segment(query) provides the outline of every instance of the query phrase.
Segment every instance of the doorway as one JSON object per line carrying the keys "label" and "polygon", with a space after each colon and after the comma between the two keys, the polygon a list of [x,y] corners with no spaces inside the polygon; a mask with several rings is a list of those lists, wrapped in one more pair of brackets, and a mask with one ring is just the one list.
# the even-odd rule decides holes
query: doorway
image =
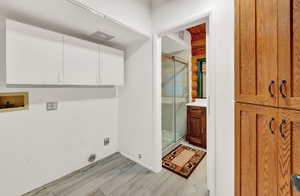
{"label": "doorway", "polygon": [[154,170],[160,171],[162,167],[161,163],[163,151],[162,148],[162,87],[162,80],[162,37],[170,33],[181,31],[200,24],[206,24],[207,28],[207,42],[206,48],[207,54],[206,63],[208,67],[206,75],[207,85],[206,83],[207,91],[206,89],[207,107],[207,153],[207,186],[211,195],[215,195],[215,168],[216,164],[215,159],[216,155],[215,132],[215,120],[216,122],[215,113],[215,88],[216,90],[215,81],[215,60],[214,56],[215,54],[214,49],[215,51],[214,43],[216,43],[216,38],[214,32],[215,27],[213,21],[214,16],[213,12],[209,11],[210,12],[202,13],[187,20],[179,21],[178,23],[168,27],[160,32],[156,32],[153,37],[154,51],[154,70],[153,79],[154,91],[153,106],[154,114],[153,118],[154,130],[155,154],[154,158],[156,163]]}

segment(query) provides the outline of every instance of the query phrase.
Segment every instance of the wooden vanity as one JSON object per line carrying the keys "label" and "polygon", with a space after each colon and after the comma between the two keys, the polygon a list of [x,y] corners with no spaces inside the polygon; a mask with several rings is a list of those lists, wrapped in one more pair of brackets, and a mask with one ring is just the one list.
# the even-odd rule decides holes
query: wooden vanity
{"label": "wooden vanity", "polygon": [[206,107],[202,107],[189,105],[187,107],[187,134],[186,139],[189,143],[199,147],[205,148],[206,150],[207,144],[207,128]]}

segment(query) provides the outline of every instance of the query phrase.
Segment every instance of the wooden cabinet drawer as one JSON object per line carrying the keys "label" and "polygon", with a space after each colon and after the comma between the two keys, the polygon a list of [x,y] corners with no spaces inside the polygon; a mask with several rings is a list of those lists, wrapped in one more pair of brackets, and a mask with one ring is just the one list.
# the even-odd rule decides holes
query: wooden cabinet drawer
{"label": "wooden cabinet drawer", "polygon": [[188,106],[188,111],[192,117],[201,117],[206,110],[206,108],[194,106]]}
{"label": "wooden cabinet drawer", "polygon": [[191,113],[192,112],[201,112],[201,110],[204,110],[200,107],[194,106],[190,106],[188,107]]}

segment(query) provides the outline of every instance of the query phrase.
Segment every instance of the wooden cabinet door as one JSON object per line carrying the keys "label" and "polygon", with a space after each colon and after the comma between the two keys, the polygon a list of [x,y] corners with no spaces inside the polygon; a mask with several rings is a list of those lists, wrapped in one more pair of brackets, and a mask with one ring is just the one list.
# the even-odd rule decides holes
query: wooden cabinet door
{"label": "wooden cabinet door", "polygon": [[277,115],[278,113],[276,108],[271,108],[263,106],[258,106],[247,104],[236,104],[236,143],[235,141],[236,149],[236,162],[235,166],[236,172],[235,181],[236,179],[235,196],[277,196],[277,137],[278,131],[276,131],[278,119]]}
{"label": "wooden cabinet door", "polygon": [[207,147],[206,126],[206,108],[194,107],[189,107],[188,114],[188,128],[187,139],[190,143],[200,147],[205,148]]}
{"label": "wooden cabinet door", "polygon": [[113,85],[120,86],[124,84],[124,53],[123,51],[112,48],[105,46],[100,46],[100,60],[101,58],[100,68],[101,78],[100,76],[101,84],[104,85]]}
{"label": "wooden cabinet door", "polygon": [[190,127],[191,131],[189,137],[189,141],[198,145],[201,145],[202,141],[201,132],[202,134],[201,117],[191,117],[190,120]]}
{"label": "wooden cabinet door", "polygon": [[278,188],[279,192],[278,196],[300,196],[300,194],[295,192],[291,185],[291,174],[300,174],[300,111],[297,111],[282,109],[279,110],[280,118],[280,124],[279,128],[280,131],[278,135],[279,141],[279,153],[278,157],[279,161],[279,184]]}
{"label": "wooden cabinet door", "polygon": [[64,55],[63,78],[63,84],[82,85],[96,85],[98,81],[99,75],[99,46],[96,44],[68,36],[64,36]]}
{"label": "wooden cabinet door", "polygon": [[279,103],[280,107],[295,109],[300,109],[300,0],[278,0],[280,9],[278,10],[279,18],[278,24],[279,26],[278,31],[279,35],[278,40],[279,44],[278,50],[279,70],[278,74],[279,78],[280,86]]}
{"label": "wooden cabinet door", "polygon": [[36,27],[10,20],[6,20],[6,80],[8,84],[34,84],[55,85],[59,83],[59,72],[63,63],[63,36],[56,33],[52,32]]}
{"label": "wooden cabinet door", "polygon": [[278,69],[277,56],[277,0],[236,0],[236,39],[235,52],[236,56],[235,69],[235,76],[236,84],[235,88],[236,100],[238,102],[250,103],[273,106],[277,106],[278,104],[277,98],[278,94],[277,67]]}

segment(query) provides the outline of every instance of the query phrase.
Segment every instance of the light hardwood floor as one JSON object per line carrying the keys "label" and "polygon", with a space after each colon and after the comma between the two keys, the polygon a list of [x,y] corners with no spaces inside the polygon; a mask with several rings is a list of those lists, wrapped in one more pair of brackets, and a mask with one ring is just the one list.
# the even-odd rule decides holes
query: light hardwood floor
{"label": "light hardwood floor", "polygon": [[126,158],[120,154],[116,153],[87,167],[73,173],[45,186],[24,195],[25,196],[205,196],[207,191],[206,177],[206,156],[193,173],[188,180],[185,179],[169,171],[164,169],[159,173],[154,173]]}

